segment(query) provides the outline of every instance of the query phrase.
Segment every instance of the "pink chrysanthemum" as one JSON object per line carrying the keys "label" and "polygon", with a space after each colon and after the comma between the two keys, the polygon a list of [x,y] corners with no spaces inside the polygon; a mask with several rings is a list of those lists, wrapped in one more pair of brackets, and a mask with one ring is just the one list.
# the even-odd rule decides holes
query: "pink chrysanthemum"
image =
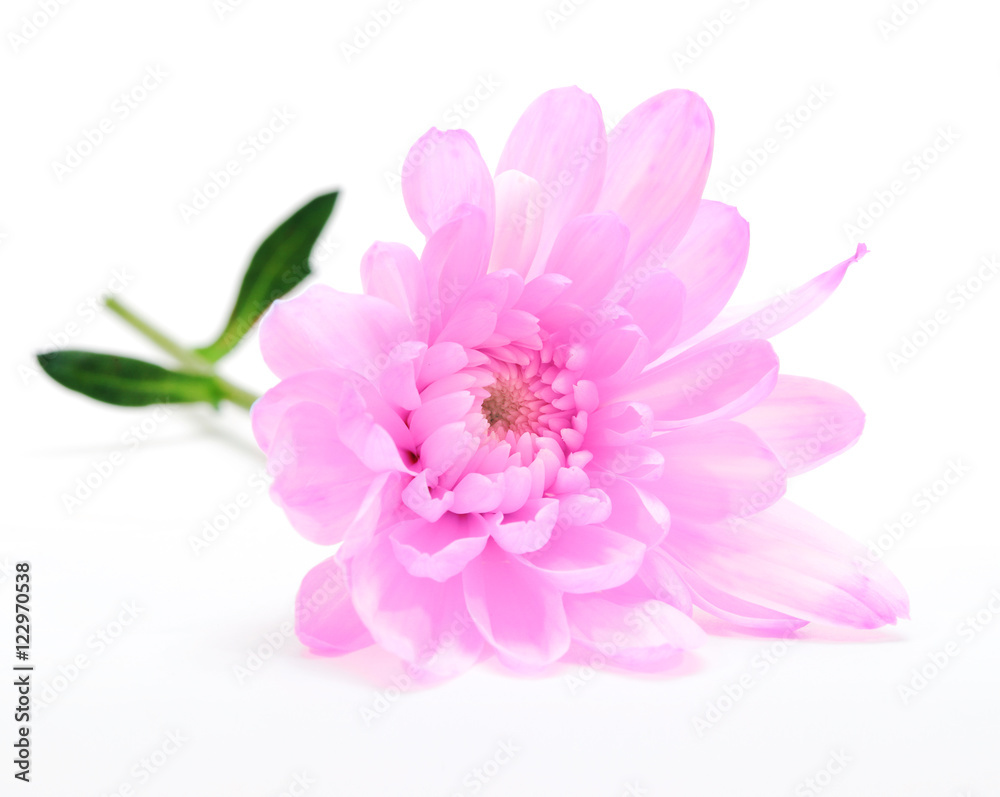
{"label": "pink chrysanthemum", "polygon": [[778,375],[778,360],[767,338],[801,320],[830,294],[863,251],[772,304],[719,317],[744,270],[749,228],[733,207],[701,199],[713,147],[713,119],[703,100],[689,91],[669,90],[636,107],[607,135],[597,101],[577,88],[548,91],[531,105],[514,128],[493,178],[467,132],[431,130],[412,148],[401,183],[406,207],[427,241],[420,257],[401,244],[375,244],[362,259],[363,296],[317,286],[272,308],[260,326],[263,357],[281,381],[252,407],[255,434],[277,474],[271,493],[304,537],[340,549],[306,576],[297,601],[297,633],[316,652],[339,653],[377,643],[421,670],[451,676],[491,652],[517,669],[544,666],[575,650],[600,649],[615,665],[650,670],[703,640],[692,605],[742,627],[784,635],[812,620],[873,628],[907,615],[906,593],[883,565],[864,565],[862,546],[782,498],[787,477],[809,470],[852,445],[862,431],[863,413],[847,393],[814,379]]}

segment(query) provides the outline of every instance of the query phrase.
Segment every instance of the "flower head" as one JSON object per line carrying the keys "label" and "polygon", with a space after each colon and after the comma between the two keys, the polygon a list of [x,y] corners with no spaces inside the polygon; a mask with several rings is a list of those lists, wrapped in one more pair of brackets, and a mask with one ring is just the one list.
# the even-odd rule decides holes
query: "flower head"
{"label": "flower head", "polygon": [[546,92],[526,110],[506,144],[493,177],[467,132],[431,130],[413,146],[401,181],[407,211],[427,240],[420,256],[401,244],[375,243],[362,259],[363,296],[318,286],[272,307],[261,326],[262,353],[280,382],[253,406],[254,431],[276,474],[272,494],[304,537],[339,549],[306,576],[298,597],[297,634],[312,649],[336,654],[376,642],[421,670],[454,675],[491,651],[512,668],[542,667],[576,649],[598,648],[616,665],[650,670],[703,640],[692,606],[744,627],[783,634],[814,620],[869,628],[892,622],[907,612],[905,592],[882,564],[861,565],[862,546],[782,498],[787,478],[810,469],[849,447],[860,435],[864,415],[847,393],[817,380],[781,375],[769,338],[806,316],[834,290],[857,255],[768,305],[720,315],[745,269],[749,226],[731,206],[701,199],[713,148],[713,119],[701,97],[686,91],[665,91],[636,107],[608,134],[595,99],[574,87]]}

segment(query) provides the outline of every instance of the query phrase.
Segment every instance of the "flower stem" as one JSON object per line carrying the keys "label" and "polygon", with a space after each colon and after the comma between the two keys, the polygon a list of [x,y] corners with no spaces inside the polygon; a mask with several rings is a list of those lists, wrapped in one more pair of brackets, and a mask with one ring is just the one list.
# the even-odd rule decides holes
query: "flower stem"
{"label": "flower stem", "polygon": [[175,358],[182,366],[191,371],[213,377],[225,399],[248,410],[257,397],[220,376],[215,372],[213,364],[193,351],[184,347],[129,309],[116,299],[110,296],[104,301],[107,307],[133,328],[161,349]]}

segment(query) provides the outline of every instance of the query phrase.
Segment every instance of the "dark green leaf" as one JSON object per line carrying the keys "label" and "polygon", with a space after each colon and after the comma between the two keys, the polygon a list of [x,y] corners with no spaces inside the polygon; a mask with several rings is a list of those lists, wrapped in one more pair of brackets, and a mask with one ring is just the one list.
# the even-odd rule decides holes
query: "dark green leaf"
{"label": "dark green leaf", "polygon": [[151,363],[123,356],[73,350],[62,350],[37,355],[38,362],[48,375],[64,386],[95,399],[120,406],[140,406],[162,403],[195,402],[205,401],[217,407],[223,392],[213,376],[172,371]]}
{"label": "dark green leaf", "polygon": [[209,362],[215,362],[230,351],[252,327],[273,301],[286,294],[310,274],[310,254],[332,212],[338,192],[331,192],[312,199],[276,228],[260,245],[249,264],[231,315],[224,330],[215,342],[196,351]]}

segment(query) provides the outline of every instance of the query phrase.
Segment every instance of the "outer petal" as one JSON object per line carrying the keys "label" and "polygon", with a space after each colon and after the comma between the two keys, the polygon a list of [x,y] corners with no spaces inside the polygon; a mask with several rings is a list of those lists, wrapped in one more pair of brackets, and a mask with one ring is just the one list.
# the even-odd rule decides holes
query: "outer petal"
{"label": "outer petal", "polygon": [[342,293],[324,285],[314,285],[293,299],[276,301],[264,316],[260,329],[261,350],[266,363],[277,376],[285,378],[304,371],[327,368],[345,368],[373,381],[381,374],[383,360],[401,343],[416,339],[416,330],[406,315],[397,307],[382,299],[371,296]]}
{"label": "outer petal", "polygon": [[646,443],[664,455],[664,475],[659,481],[648,483],[647,489],[663,501],[675,518],[682,516],[703,521],[745,517],[768,507],[784,494],[786,485],[785,470],[769,447],[746,426],[731,421],[719,421],[682,428],[653,437]]}
{"label": "outer petal", "polygon": [[586,646],[600,651],[608,660],[619,666],[642,671],[653,671],[659,669],[679,652],[699,646],[705,641],[706,635],[692,619],[669,604],[651,600],[635,605],[622,604],[600,595],[565,595],[564,600],[572,638]]}
{"label": "outer petal", "polygon": [[643,569],[660,577],[665,573],[676,573],[682,578],[695,605],[707,612],[736,626],[770,633],[785,637],[808,622],[740,599],[713,586],[688,567],[678,562],[663,551],[650,551]]}
{"label": "outer petal", "polygon": [[645,251],[654,240],[658,241],[664,257],[680,242],[695,216],[707,178],[713,146],[714,124],[709,108],[698,95],[686,90],[669,90],[651,98],[628,113],[610,134],[606,179],[596,209],[617,212],[631,231],[628,260]]}
{"label": "outer petal", "polygon": [[387,535],[382,534],[351,561],[352,596],[355,608],[377,643],[417,667],[443,675],[454,675],[474,664],[482,650],[483,642],[465,607],[461,579],[456,577],[442,583],[426,578],[411,576],[398,561]]}
{"label": "outer petal", "polygon": [[374,644],[374,640],[358,616],[351,601],[346,575],[335,557],[331,557],[310,570],[303,580],[296,599],[295,628],[298,638],[313,651],[328,654],[343,654]]}
{"label": "outer petal", "polygon": [[341,369],[302,372],[281,381],[254,403],[251,409],[251,419],[254,435],[261,449],[268,452],[279,424],[286,411],[298,403],[310,402],[322,405],[334,412],[338,411],[345,387],[351,386],[363,396],[366,411],[371,414],[374,420],[390,434],[398,447],[403,450],[415,451],[411,433],[396,410],[389,406],[372,384],[358,375]]}
{"label": "outer petal", "polygon": [[560,297],[561,301],[573,303],[588,307],[598,303],[607,295],[622,267],[629,238],[629,231],[613,213],[579,216],[568,222],[559,233],[545,266],[546,273],[558,273],[570,278],[573,282]]}
{"label": "outer petal", "polygon": [[569,526],[564,528],[539,550],[518,558],[562,592],[593,592],[611,588],[627,582],[638,570],[646,550],[645,546],[635,538],[597,526]]}
{"label": "outer petal", "polygon": [[540,201],[543,189],[536,180],[514,169],[499,173],[495,179],[496,201],[496,227],[492,252],[488,272],[509,268],[525,278],[536,254],[543,229],[544,210]]}
{"label": "outer petal", "polygon": [[623,397],[648,404],[654,414],[657,428],[675,428],[709,420],[729,418],[747,410],[759,402],[771,392],[777,379],[778,361],[775,352],[765,340],[724,344],[705,349],[698,348],[643,372],[630,386],[619,389]]}
{"label": "outer petal", "polygon": [[859,438],[864,425],[864,413],[848,393],[830,384],[814,379],[784,375],[779,375],[775,388],[767,398],[737,419],[758,434],[777,455],[791,476],[807,471],[825,462],[853,445]]}
{"label": "outer petal", "polygon": [[570,635],[560,593],[539,574],[526,566],[517,557],[507,553],[491,542],[481,556],[468,565],[462,577],[467,607],[480,632],[504,658],[524,665],[538,667],[551,663],[566,653],[570,643]]}
{"label": "outer petal", "polygon": [[702,200],[697,213],[686,235],[667,260],[665,266],[683,282],[686,292],[682,321],[676,339],[684,340],[702,329],[717,316],[730,299],[744,271],[749,251],[749,226],[735,208],[719,202]]}
{"label": "outer petal", "polygon": [[650,273],[643,279],[635,278],[635,286],[626,306],[634,321],[649,339],[649,360],[656,360],[676,339],[682,324],[682,316],[687,306],[685,284],[670,271],[662,269]]}
{"label": "outer petal", "polygon": [[664,544],[665,550],[712,586],[736,598],[809,621],[821,621],[872,629],[908,616],[908,601],[902,586],[882,563],[863,569],[865,547],[790,502],[783,501],[745,521],[736,532],[725,524],[700,524],[674,519],[670,534]]}
{"label": "outer petal", "polygon": [[428,300],[426,280],[418,258],[410,248],[402,244],[388,243],[374,243],[361,259],[361,277],[365,293],[388,301],[404,312],[419,331],[422,326],[424,334],[422,339],[426,339],[426,321],[422,316],[427,312]]}
{"label": "outer petal", "polygon": [[433,127],[411,149],[405,162],[402,174],[402,192],[407,209],[416,226],[428,237],[451,219],[458,207],[464,204],[474,206],[482,212],[491,238],[494,218],[494,191],[491,176],[472,137],[464,130],[441,131]]}
{"label": "outer petal", "polygon": [[435,339],[440,328],[462,305],[459,301],[467,290],[485,275],[490,251],[491,230],[484,214],[479,208],[463,204],[457,209],[454,216],[432,234],[421,256],[421,264],[427,280],[429,296],[438,303],[433,305],[430,321],[430,339]]}
{"label": "outer petal", "polygon": [[479,515],[458,515],[448,512],[438,521],[431,523],[421,519],[401,522],[388,531],[397,558],[411,575],[444,581],[461,572],[464,567],[483,550],[489,536],[489,527]]}
{"label": "outer petal", "polygon": [[698,336],[698,343],[690,348],[704,349],[717,346],[769,338],[785,330],[802,320],[823,304],[841,282],[849,266],[861,259],[868,251],[864,244],[859,244],[853,256],[795,289],[749,308],[735,308],[721,316]]}
{"label": "outer petal", "polygon": [[384,487],[389,474],[376,475],[362,464],[352,451],[340,441],[337,431],[337,419],[333,413],[317,404],[301,403],[291,408],[285,415],[278,429],[269,455],[282,464],[271,487],[271,496],[285,510],[294,527],[310,540],[323,544],[331,544],[341,541],[350,532],[370,533],[380,513],[379,491]]}
{"label": "outer petal", "polygon": [[535,179],[544,192],[537,202],[544,210],[544,226],[536,257],[536,264],[544,263],[557,233],[573,217],[589,212],[594,206],[604,180],[607,143],[604,124],[599,105],[593,97],[574,86],[548,91],[533,102],[518,121],[500,156],[497,173],[515,169]]}

